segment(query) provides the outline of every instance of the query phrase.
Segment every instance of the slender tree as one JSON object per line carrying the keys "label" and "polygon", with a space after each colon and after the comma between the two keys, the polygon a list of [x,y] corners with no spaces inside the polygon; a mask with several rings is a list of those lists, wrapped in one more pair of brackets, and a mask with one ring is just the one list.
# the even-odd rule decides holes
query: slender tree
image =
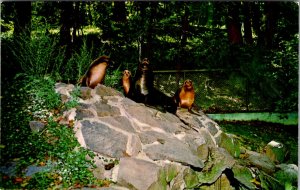
{"label": "slender tree", "polygon": [[265,2],[265,10],[266,20],[265,37],[265,46],[269,48],[272,48],[276,45],[272,42],[274,42],[274,36],[276,32],[277,24],[278,17],[277,17],[279,10],[278,11],[279,3],[280,2],[271,2],[267,1],[269,2]]}
{"label": "slender tree", "polygon": [[251,10],[250,9],[251,6],[250,5],[251,2],[243,2],[243,6],[244,20],[243,19],[244,25],[244,37],[245,41],[247,44],[251,44],[253,43],[252,32],[251,20],[250,13]]}
{"label": "slender tree", "polygon": [[61,2],[60,3],[61,12],[60,21],[61,26],[60,31],[60,43],[62,46],[66,45],[70,45],[71,41],[71,30],[73,18],[73,2],[69,2],[63,1]]}
{"label": "slender tree", "polygon": [[239,18],[239,14],[240,2],[230,2],[228,5],[228,14],[227,23],[228,37],[231,44],[240,44],[242,43],[241,26]]}
{"label": "slender tree", "polygon": [[261,6],[263,2],[253,2],[251,5],[253,13],[252,17],[253,25],[253,29],[257,37],[257,43],[260,47],[261,46],[264,44],[264,38],[263,33],[261,29],[262,21],[261,22],[262,15],[261,10]]}

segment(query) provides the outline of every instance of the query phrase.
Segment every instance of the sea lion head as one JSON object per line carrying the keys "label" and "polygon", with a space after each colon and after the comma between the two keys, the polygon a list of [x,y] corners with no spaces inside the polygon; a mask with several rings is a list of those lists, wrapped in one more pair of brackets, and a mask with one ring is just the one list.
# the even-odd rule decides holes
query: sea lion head
{"label": "sea lion head", "polygon": [[103,63],[103,62],[107,63],[107,66],[111,67],[109,68],[113,67],[114,62],[112,60],[109,56],[104,55],[102,56],[101,56],[97,59],[99,60],[98,63]]}
{"label": "sea lion head", "polygon": [[184,85],[183,85],[186,90],[190,90],[193,89],[193,85],[192,80],[188,79],[186,81],[185,79]]}
{"label": "sea lion head", "polygon": [[144,58],[140,64],[139,66],[141,70],[149,70],[149,59],[148,58]]}
{"label": "sea lion head", "polygon": [[131,77],[131,72],[128,70],[124,70],[123,73],[123,77],[127,78]]}

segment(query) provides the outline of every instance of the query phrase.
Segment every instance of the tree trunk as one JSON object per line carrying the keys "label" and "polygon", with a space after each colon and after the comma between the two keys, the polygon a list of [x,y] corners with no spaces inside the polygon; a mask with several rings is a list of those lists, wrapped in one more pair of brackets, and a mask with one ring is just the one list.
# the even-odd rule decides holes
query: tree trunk
{"label": "tree trunk", "polygon": [[60,1],[61,15],[60,22],[61,26],[60,31],[60,45],[63,46],[69,46],[71,43],[71,33],[70,35],[73,19],[73,2],[62,1],[61,3]]}
{"label": "tree trunk", "polygon": [[187,43],[188,34],[189,28],[189,9],[187,4],[185,4],[184,16],[183,14],[182,19],[182,27],[181,42],[180,41],[181,45],[181,50],[185,50],[184,49]]}
{"label": "tree trunk", "polygon": [[261,17],[262,15],[260,9],[260,4],[262,3],[258,2],[252,2],[252,6],[253,14],[252,18],[253,24],[253,29],[257,36],[257,44],[260,46],[264,44],[263,41],[264,39],[263,34],[260,28],[261,26]]}
{"label": "tree trunk", "polygon": [[74,12],[73,15],[74,15],[73,18],[73,24],[72,29],[73,27],[71,42],[75,44],[77,44],[78,39],[77,39],[78,37],[76,33],[78,33],[80,28],[81,23],[80,22],[80,2],[76,1],[78,2],[75,2]]}
{"label": "tree trunk", "polygon": [[239,19],[239,12],[240,2],[232,2],[227,5],[229,5],[228,10],[229,11],[228,14],[227,23],[228,37],[231,44],[240,44],[242,43],[241,26]]}
{"label": "tree trunk", "polygon": [[137,2],[135,3],[139,3],[140,13],[141,21],[140,26],[143,31],[141,31],[141,36],[139,38],[140,44],[140,48],[141,60],[146,57],[149,58],[148,55],[148,45],[149,44],[145,43],[146,36],[148,31],[146,33],[146,29],[149,29],[145,27],[145,25],[147,18],[150,19],[147,16],[146,7],[147,9],[148,3],[149,2]]}
{"label": "tree trunk", "polygon": [[278,10],[278,2],[265,2],[265,8],[266,22],[265,39],[265,46],[268,48],[272,48],[275,46],[274,41],[274,35],[276,31],[276,27],[278,16],[277,18]]}
{"label": "tree trunk", "polygon": [[[189,13],[190,15],[188,4],[186,3],[184,3],[184,13],[181,17],[181,33],[180,44],[179,53],[178,51],[179,56],[177,60],[176,58],[176,70],[178,71],[182,70],[182,63],[184,63],[186,62],[185,55],[186,54],[185,50],[187,43],[189,28]],[[177,72],[176,77],[176,83],[178,88],[179,88],[180,74],[181,73]]]}
{"label": "tree trunk", "polygon": [[250,8],[249,4],[253,2],[243,2],[244,21],[244,37],[246,44],[252,44],[253,42],[252,34],[251,23],[250,18],[251,20],[250,13]]}
{"label": "tree trunk", "polygon": [[153,57],[153,39],[154,29],[153,31],[154,25],[154,20],[156,15],[158,3],[156,2],[151,2],[150,5],[151,10],[150,14],[148,28],[147,27],[146,41],[147,39],[146,48],[146,57],[150,58],[151,60]]}
{"label": "tree trunk", "polygon": [[15,6],[16,16],[14,20],[14,36],[16,37],[22,35],[26,35],[24,36],[30,37],[31,29],[31,2],[15,2]]}

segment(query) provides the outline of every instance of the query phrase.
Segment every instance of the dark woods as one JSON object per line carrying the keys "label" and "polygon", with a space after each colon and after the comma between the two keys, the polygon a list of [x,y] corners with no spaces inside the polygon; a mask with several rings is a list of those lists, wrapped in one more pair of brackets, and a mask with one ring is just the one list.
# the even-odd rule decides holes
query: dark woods
{"label": "dark woods", "polygon": [[[51,71],[55,71],[54,78],[57,80],[75,83],[84,75],[92,61],[102,55],[107,55],[116,63],[108,71],[109,77],[113,74],[118,74],[118,79],[122,78],[122,72],[126,69],[132,72],[131,76],[137,76],[135,72],[141,59],[145,57],[149,58],[153,70],[216,69],[232,70],[236,69],[240,71],[239,75],[245,78],[247,89],[254,89],[255,93],[250,96],[261,94],[273,107],[278,109],[297,110],[297,103],[298,69],[298,17],[299,5],[294,2],[189,2],[156,1],[150,2],[123,1],[115,2],[70,2],[66,1],[58,2],[2,2],[1,6],[2,14],[1,30],[2,46],[2,80],[10,80],[16,73],[28,71],[22,62],[25,58],[16,59],[14,55],[26,55],[31,54],[38,58],[36,50],[51,46],[50,56],[46,60],[49,64],[42,73],[52,75]],[[16,48],[20,38],[31,43],[30,48]],[[234,74],[230,71],[220,74],[221,78],[229,78]],[[49,40],[42,45],[34,47],[31,46],[45,39]],[[179,83],[180,79],[178,74],[176,82],[180,88]],[[120,84],[116,82],[115,87],[122,88]],[[37,64],[36,60],[31,62]],[[9,31],[13,31],[12,36]],[[15,50],[13,54],[11,49]]]}

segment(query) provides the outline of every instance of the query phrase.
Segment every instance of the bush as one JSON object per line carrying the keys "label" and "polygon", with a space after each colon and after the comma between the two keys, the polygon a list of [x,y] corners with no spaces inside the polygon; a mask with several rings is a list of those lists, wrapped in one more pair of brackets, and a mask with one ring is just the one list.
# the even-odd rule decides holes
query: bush
{"label": "bush", "polygon": [[87,47],[86,39],[85,41],[84,39],[83,44],[79,50],[79,52],[75,52],[67,62],[65,66],[63,67],[62,78],[63,81],[77,81],[84,75],[87,70],[93,59],[92,56],[93,48],[89,49],[88,45]]}
{"label": "bush", "polygon": [[60,71],[63,64],[65,48],[63,47],[58,47],[58,40],[49,36],[44,33],[40,33],[38,36],[29,38],[24,34],[19,36],[15,40],[11,45],[11,50],[15,58],[16,63],[20,64],[22,71],[29,76],[33,76],[42,77],[46,75],[50,76],[56,80],[60,79]]}

